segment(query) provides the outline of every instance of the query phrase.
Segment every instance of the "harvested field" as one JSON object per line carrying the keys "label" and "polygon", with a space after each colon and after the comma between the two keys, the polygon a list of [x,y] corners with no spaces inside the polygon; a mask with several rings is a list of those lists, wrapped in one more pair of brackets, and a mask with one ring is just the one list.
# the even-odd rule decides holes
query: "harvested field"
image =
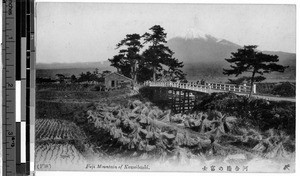
{"label": "harvested field", "polygon": [[[88,111],[89,119],[86,129],[93,136],[92,140],[96,141],[98,147],[105,153],[112,157],[127,158],[134,159],[140,161],[159,161],[162,163],[181,163],[186,160],[195,159],[201,162],[205,163],[213,159],[218,164],[231,163],[240,165],[249,163],[253,159],[259,158],[272,161],[276,163],[289,162],[294,155],[294,151],[293,147],[294,143],[285,133],[277,130],[271,129],[265,132],[259,131],[253,128],[240,128],[236,126],[237,118],[225,115],[216,111],[210,113],[176,114],[172,114],[170,110],[163,111],[154,106],[149,103],[143,103],[137,100],[126,106],[108,106],[103,104],[98,106],[96,110],[92,110]],[[235,158],[236,155],[241,155],[242,157]]]}
{"label": "harvested field", "polygon": [[77,126],[76,126],[74,122],[66,121],[68,120],[52,119],[37,119],[36,122],[36,141],[39,142],[50,140],[57,141],[61,141],[76,140],[81,141],[86,139],[86,137],[83,131]]}
{"label": "harvested field", "polygon": [[74,145],[66,143],[64,144],[49,143],[46,143],[42,144],[38,144],[36,147],[36,162],[39,163],[46,163],[58,165],[65,164],[63,165],[83,164],[85,163],[85,159],[83,155],[74,147]]}
{"label": "harvested field", "polygon": [[[275,129],[264,130],[241,124],[246,122],[248,118],[239,119],[239,117],[220,112],[216,110],[206,111],[199,111],[176,114],[167,109],[163,110],[138,95],[130,97],[120,91],[113,96],[99,94],[92,99],[94,92],[87,92],[39,91],[37,98],[36,141],[36,165],[48,163],[52,165],[52,170],[84,170],[88,163],[113,165],[128,163],[133,165],[137,163],[150,165],[151,169],[158,170],[165,169],[177,171],[201,171],[202,167],[211,165],[222,166],[232,165],[237,166],[249,166],[249,171],[258,171],[258,163],[268,163],[269,171],[274,171],[278,168],[279,173],[287,162],[294,170],[295,140],[281,130]],[[77,100],[78,96],[84,97]],[[69,97],[64,99],[65,95]],[[84,100],[92,98],[88,101]]]}
{"label": "harvested field", "polygon": [[84,142],[86,139],[85,133],[73,122],[65,120],[55,119],[36,119],[36,147],[35,152],[36,160],[35,158],[37,164],[42,163],[47,163],[53,165],[67,165],[84,164],[85,160],[84,153]]}

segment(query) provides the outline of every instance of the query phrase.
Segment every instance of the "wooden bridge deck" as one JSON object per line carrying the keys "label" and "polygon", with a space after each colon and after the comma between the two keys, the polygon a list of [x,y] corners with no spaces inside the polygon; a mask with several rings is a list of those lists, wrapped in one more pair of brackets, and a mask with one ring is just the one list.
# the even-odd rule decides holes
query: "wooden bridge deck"
{"label": "wooden bridge deck", "polygon": [[[193,83],[184,83],[164,82],[151,82],[149,81],[144,83],[145,86],[154,87],[165,87],[176,88],[184,90],[199,92],[207,93],[222,92],[232,92],[238,95],[242,95],[247,96],[251,90],[250,86],[243,85],[239,86],[229,84],[213,83],[206,83],[205,85],[201,85]],[[280,97],[276,96],[264,95],[257,94],[256,90],[256,86],[254,84],[253,93],[253,97],[264,99],[271,101],[285,101],[296,102],[296,100],[293,96],[293,98],[287,97]]]}

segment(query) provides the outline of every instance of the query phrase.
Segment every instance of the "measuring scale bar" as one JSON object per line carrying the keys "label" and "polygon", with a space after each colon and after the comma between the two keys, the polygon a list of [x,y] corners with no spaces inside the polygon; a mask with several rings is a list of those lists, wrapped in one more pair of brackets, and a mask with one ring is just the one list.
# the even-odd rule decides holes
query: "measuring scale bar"
{"label": "measuring scale bar", "polygon": [[13,175],[29,175],[34,173],[34,163],[32,163],[34,158],[34,135],[34,127],[35,105],[34,101],[35,91],[35,73],[34,69],[35,59],[34,30],[34,0],[3,0],[3,32],[2,45],[3,81],[3,120],[2,124],[3,136],[3,174],[8,176]]}
{"label": "measuring scale bar", "polygon": [[22,112],[22,107],[24,106],[22,98],[24,98],[24,96],[22,96],[22,81],[16,81],[16,86],[15,90],[16,94],[16,110],[15,108],[16,116],[16,122],[17,128],[21,131],[19,132],[20,136],[19,141],[17,138],[17,142],[21,143],[20,144],[19,154],[17,153],[20,157],[19,163],[26,163],[26,121],[24,121],[24,116],[23,118],[21,117],[26,115],[25,114],[23,110]]}

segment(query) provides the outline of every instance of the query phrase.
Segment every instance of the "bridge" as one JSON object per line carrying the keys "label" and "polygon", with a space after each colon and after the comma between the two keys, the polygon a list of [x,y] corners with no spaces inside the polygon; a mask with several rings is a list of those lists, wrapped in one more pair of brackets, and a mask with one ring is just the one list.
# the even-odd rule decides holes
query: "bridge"
{"label": "bridge", "polygon": [[[160,89],[154,91],[156,92],[154,94],[156,100],[166,99],[170,100],[171,104],[175,110],[179,108],[179,111],[184,110],[190,110],[194,106],[196,97],[200,93],[206,93],[210,94],[216,92],[232,92],[238,95],[248,96],[248,95],[252,87],[245,85],[237,85],[217,83],[206,83],[203,85],[195,83],[190,83],[168,82],[154,82],[148,81],[143,84],[146,86]],[[285,97],[281,97],[268,95],[264,95],[257,93],[256,89],[256,85],[254,84],[252,92],[253,93],[252,97],[263,99],[271,101],[286,101],[295,102],[296,100],[295,98]]]}
{"label": "bridge", "polygon": [[[250,86],[245,85],[241,85],[239,86],[230,84],[212,83],[205,83],[205,85],[201,85],[196,83],[188,83],[168,82],[154,82],[148,81],[144,83],[145,86],[156,87],[170,87],[177,88],[194,91],[206,93],[221,92],[233,92],[239,94],[247,94],[250,92],[251,88]],[[256,86],[254,83],[253,89],[253,93],[256,94]]]}

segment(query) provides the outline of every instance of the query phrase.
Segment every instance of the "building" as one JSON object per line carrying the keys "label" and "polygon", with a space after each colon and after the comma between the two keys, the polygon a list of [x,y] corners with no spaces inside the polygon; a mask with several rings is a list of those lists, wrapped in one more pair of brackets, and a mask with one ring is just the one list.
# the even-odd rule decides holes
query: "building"
{"label": "building", "polygon": [[125,76],[121,74],[114,72],[112,73],[111,73],[105,76],[105,86],[106,90],[116,89],[124,87],[131,87],[133,85],[133,81],[132,79]]}

